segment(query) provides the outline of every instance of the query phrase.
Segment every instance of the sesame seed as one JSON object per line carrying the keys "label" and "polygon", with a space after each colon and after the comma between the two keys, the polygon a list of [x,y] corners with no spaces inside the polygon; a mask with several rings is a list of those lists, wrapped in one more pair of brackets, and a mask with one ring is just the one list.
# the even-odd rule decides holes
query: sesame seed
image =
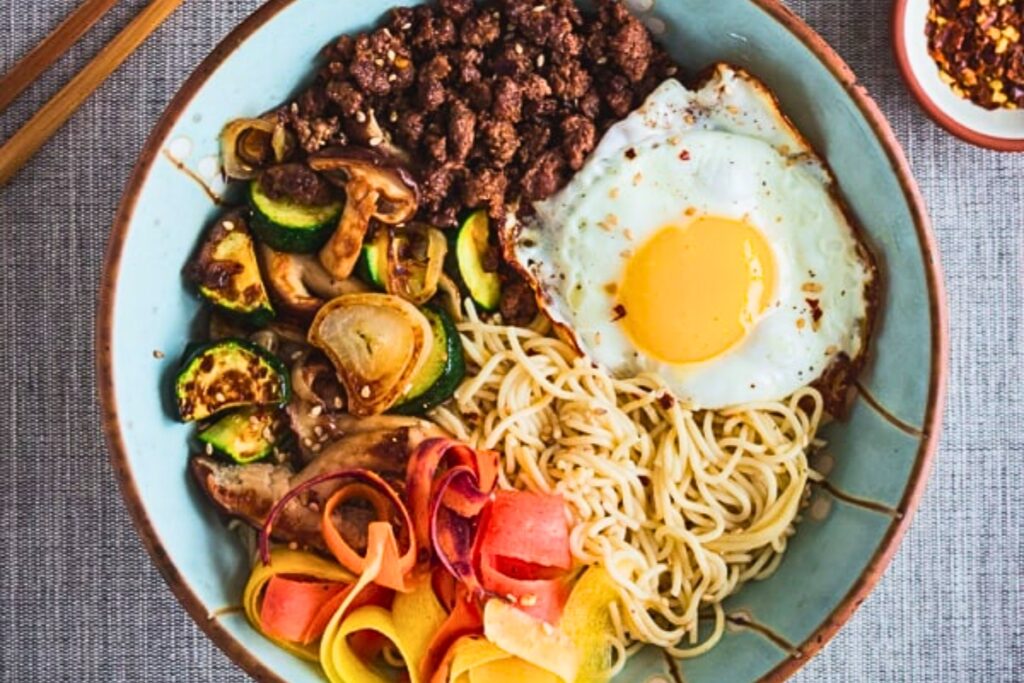
{"label": "sesame seed", "polygon": [[383,59],[378,58],[374,60],[374,64],[379,67],[383,67],[385,63]]}
{"label": "sesame seed", "polygon": [[319,437],[323,435],[324,431],[322,426],[318,425],[317,424],[314,428],[314,433]]}
{"label": "sesame seed", "polygon": [[540,13],[545,11],[547,8],[546,6],[541,4],[542,5],[537,5],[532,8],[532,12],[536,13]]}
{"label": "sesame seed", "polygon": [[524,53],[524,49],[521,44],[517,43],[516,43],[514,47],[515,52],[520,55]]}
{"label": "sesame seed", "polygon": [[411,29],[413,25],[411,22],[404,23],[401,27],[402,30],[407,30]]}
{"label": "sesame seed", "polygon": [[309,415],[314,418],[319,416],[322,412],[323,409],[321,405],[314,405],[309,411]]}
{"label": "sesame seed", "polygon": [[545,55],[543,54],[539,54],[536,60],[536,64],[538,68],[543,67],[545,63]]}
{"label": "sesame seed", "polygon": [[343,403],[341,399],[341,398],[336,396],[333,400],[333,404],[336,409],[339,409],[343,407]]}
{"label": "sesame seed", "polygon": [[309,506],[308,504],[309,509],[315,512],[319,512],[320,508],[319,504],[315,501],[310,501]]}
{"label": "sesame seed", "polygon": [[366,113],[360,110],[356,112],[355,117],[358,123],[363,123],[367,121],[367,117]]}
{"label": "sesame seed", "polygon": [[391,111],[389,115],[389,121],[391,122],[395,122],[399,119],[399,115],[397,111]]}
{"label": "sesame seed", "polygon": [[234,230],[235,226],[235,224],[231,221],[224,221],[222,224],[224,228],[226,231],[230,231]]}
{"label": "sesame seed", "polygon": [[371,147],[376,147],[383,143],[383,138],[379,136],[375,136],[370,138],[368,142]]}
{"label": "sesame seed", "polygon": [[214,451],[213,448],[212,444],[208,443],[205,446],[205,451],[207,455],[212,455]]}
{"label": "sesame seed", "polygon": [[387,78],[388,82],[393,82],[397,80],[397,75],[393,73],[390,73]]}
{"label": "sesame seed", "polygon": [[393,62],[397,56],[394,50],[390,49],[386,52],[388,61]]}
{"label": "sesame seed", "polygon": [[311,446],[310,449],[313,453],[319,453],[323,447],[318,443]]}
{"label": "sesame seed", "polygon": [[308,437],[303,437],[302,442],[306,447],[311,447],[313,444],[312,440]]}
{"label": "sesame seed", "polygon": [[220,392],[216,392],[215,399],[219,402],[223,402],[227,399],[226,398],[224,394]]}
{"label": "sesame seed", "polygon": [[[371,389],[369,385],[364,385],[360,391],[360,396],[365,399],[371,397]],[[372,145],[372,140],[371,143]]]}
{"label": "sesame seed", "polygon": [[528,594],[523,596],[520,600],[520,604],[526,607],[536,605],[537,601],[537,596],[532,594]]}
{"label": "sesame seed", "polygon": [[297,360],[302,356],[302,352],[300,351],[295,351],[290,356],[292,360]]}

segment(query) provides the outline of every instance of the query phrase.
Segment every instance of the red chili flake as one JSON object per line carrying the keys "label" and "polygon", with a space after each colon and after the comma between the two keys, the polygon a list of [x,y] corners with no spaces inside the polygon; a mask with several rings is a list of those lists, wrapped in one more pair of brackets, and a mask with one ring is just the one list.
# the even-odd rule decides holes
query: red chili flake
{"label": "red chili flake", "polygon": [[675,399],[673,395],[669,393],[665,392],[658,396],[658,401],[661,407],[665,410],[672,408],[675,404]]}
{"label": "red chili flake", "polygon": [[613,309],[613,314],[612,322],[618,321],[626,316],[627,314],[626,308],[621,304],[616,304]]}
{"label": "red chili flake", "polygon": [[931,0],[926,29],[929,53],[939,68],[939,77],[959,96],[987,109],[1015,109],[1024,105],[1024,47],[1021,43],[1021,35],[1024,30],[1024,6],[1013,0]]}
{"label": "red chili flake", "polygon": [[680,154],[679,156],[680,160],[685,161],[689,161],[691,157],[689,151],[684,149]]}
{"label": "red chili flake", "polygon": [[813,324],[816,330],[819,322],[823,315],[823,312],[817,299],[807,298],[805,300],[810,310]]}

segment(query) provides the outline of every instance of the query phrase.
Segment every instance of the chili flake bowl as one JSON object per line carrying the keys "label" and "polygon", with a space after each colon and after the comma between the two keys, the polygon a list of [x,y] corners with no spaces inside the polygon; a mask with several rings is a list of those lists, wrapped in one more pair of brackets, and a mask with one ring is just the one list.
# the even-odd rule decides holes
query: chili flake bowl
{"label": "chili flake bowl", "polygon": [[[859,394],[846,421],[830,423],[822,433],[829,446],[814,454],[812,464],[827,480],[811,490],[800,524],[775,575],[749,584],[724,604],[728,622],[723,640],[706,655],[677,662],[651,647],[632,657],[616,683],[783,681],[831,638],[866,598],[894,554],[922,495],[939,434],[947,364],[946,308],[937,251],[923,203],[902,151],[880,111],[832,49],[778,0],[626,0],[689,74],[720,60],[746,68],[767,83],[796,124],[834,170],[846,204],[878,258],[884,284],[869,364],[858,379]],[[203,228],[223,209],[212,201],[224,192],[218,158],[218,134],[227,121],[264,112],[289,97],[313,71],[320,47],[339,35],[369,29],[396,0],[270,0],[223,41],[185,83],[151,133],[125,191],[108,246],[97,318],[97,374],[107,437],[124,498],[146,548],[185,609],[216,644],[256,679],[270,682],[315,683],[323,679],[317,667],[279,648],[250,627],[239,607],[250,564],[246,550],[187,475],[189,426],[176,421],[162,406],[167,377],[175,372],[200,304],[182,289],[181,271]]]}
{"label": "chili flake bowl", "polygon": [[930,0],[895,0],[893,4],[892,37],[896,61],[909,89],[920,105],[931,118],[950,133],[974,145],[999,151],[1024,151],[1024,109],[1012,110],[989,110],[957,96],[948,84],[941,80],[938,67],[929,53],[926,31]]}

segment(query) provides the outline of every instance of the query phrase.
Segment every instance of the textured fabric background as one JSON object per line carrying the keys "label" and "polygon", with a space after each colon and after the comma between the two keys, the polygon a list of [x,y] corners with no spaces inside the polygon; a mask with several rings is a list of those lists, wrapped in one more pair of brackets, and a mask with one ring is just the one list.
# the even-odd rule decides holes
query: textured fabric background
{"label": "textured fabric background", "polygon": [[[94,304],[103,251],[120,192],[147,133],[178,86],[221,37],[258,5],[257,0],[189,0],[97,94],[0,195],[0,482],[0,672],[1,681],[242,681],[247,679],[199,631],[180,608],[141,548],[117,491],[100,431],[94,390],[93,345]],[[952,367],[945,433],[928,492],[898,555],[876,590],[836,639],[795,678],[799,681],[978,681],[992,683],[1024,680],[1024,503],[1024,355],[1021,336],[1024,227],[1024,157],[977,150],[947,135],[927,120],[905,91],[889,53],[889,0],[791,0],[791,5],[838,50],[881,104],[906,150],[931,209],[945,264],[951,317]],[[110,15],[0,119],[0,139],[6,138],[144,4],[144,0],[122,0]],[[42,37],[80,0],[0,0],[0,72]]]}

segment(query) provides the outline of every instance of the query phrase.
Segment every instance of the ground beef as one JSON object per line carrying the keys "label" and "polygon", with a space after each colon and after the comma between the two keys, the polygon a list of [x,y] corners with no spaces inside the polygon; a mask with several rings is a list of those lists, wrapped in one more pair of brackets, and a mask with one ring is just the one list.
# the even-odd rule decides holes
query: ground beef
{"label": "ground beef", "polygon": [[493,114],[496,119],[509,121],[515,123],[522,118],[522,92],[521,87],[513,78],[505,77],[497,80],[493,92],[493,101],[492,108]]}
{"label": "ground beef", "polygon": [[524,326],[530,323],[537,314],[538,310],[532,289],[518,274],[510,273],[504,279],[499,306],[504,322],[511,325]]}
{"label": "ground beef", "polygon": [[300,163],[286,163],[267,168],[260,177],[261,186],[266,195],[272,199],[289,199],[302,204],[311,205],[323,205],[335,200],[330,184],[304,164]]}
{"label": "ground beef", "polygon": [[497,167],[501,168],[507,165],[513,158],[519,147],[520,143],[515,125],[509,121],[499,120],[489,120],[484,122],[481,127],[486,153]]}
{"label": "ground beef", "polygon": [[530,202],[545,199],[555,193],[565,182],[565,160],[563,154],[558,150],[553,149],[545,152],[533,162],[524,175],[522,181],[522,197]]}
{"label": "ground beef", "polygon": [[342,115],[348,117],[354,117],[363,108],[364,98],[363,94],[350,82],[342,80],[335,80],[328,82],[324,90],[326,97],[337,106]]}
{"label": "ground beef", "polygon": [[467,177],[464,184],[463,200],[466,206],[477,207],[486,207],[490,216],[496,220],[500,220],[504,214],[504,202],[507,189],[507,176],[500,170],[485,168],[478,173]]}
{"label": "ground beef", "polygon": [[454,100],[449,108],[448,129],[448,140],[451,159],[457,162],[464,162],[473,146],[475,138],[476,116],[466,103],[460,100]]}
{"label": "ground beef", "polygon": [[437,110],[445,101],[448,95],[446,80],[451,73],[452,68],[447,56],[442,54],[433,57],[422,69],[419,74],[418,81],[417,100],[420,107],[428,113]]}
{"label": "ground beef", "polygon": [[501,31],[500,14],[485,10],[471,14],[467,17],[462,25],[460,35],[463,43],[476,48],[484,48],[497,40]]}
{"label": "ground beef", "polygon": [[578,170],[582,167],[586,157],[593,149],[596,143],[596,128],[592,120],[583,115],[572,115],[567,117],[561,122],[562,148],[569,166],[573,171]]}
{"label": "ground beef", "polygon": [[583,15],[573,0],[437,0],[432,4],[392,9],[376,30],[355,36],[343,36],[323,49],[324,63],[313,86],[280,110],[280,117],[307,153],[329,144],[359,144],[368,116],[379,124],[384,137],[407,152],[420,182],[421,204],[418,219],[451,228],[470,209],[481,207],[499,219],[510,206],[528,214],[531,201],[552,195],[582,166],[603,131],[638,105],[676,67],[643,26],[618,0],[596,0],[596,12]]}

